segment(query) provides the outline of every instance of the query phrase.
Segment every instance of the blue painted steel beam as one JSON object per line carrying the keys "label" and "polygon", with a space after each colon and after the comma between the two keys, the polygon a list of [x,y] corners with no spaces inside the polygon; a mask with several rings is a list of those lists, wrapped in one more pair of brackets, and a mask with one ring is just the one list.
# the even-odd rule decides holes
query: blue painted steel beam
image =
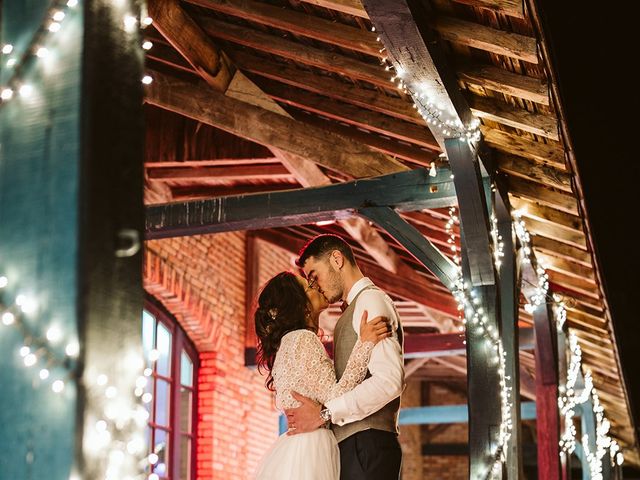
{"label": "blue painted steel beam", "polygon": [[358,209],[369,207],[390,207],[400,211],[419,210],[425,208],[438,208],[457,204],[456,194],[449,169],[440,168],[435,178],[431,177],[426,169],[420,169],[319,187],[245,195],[230,196],[180,203],[150,206],[146,208],[146,226],[147,238],[161,238],[210,233],[216,233],[239,230],[250,230],[289,226],[345,218],[355,215]]}
{"label": "blue painted steel beam", "polygon": [[[408,408],[400,410],[399,421],[400,425],[436,424],[451,423],[468,423],[468,405],[463,404],[461,405],[431,406]],[[536,416],[535,406],[535,402],[521,402],[521,418],[524,420],[535,420]]]}
{"label": "blue painted steel beam", "polygon": [[[400,411],[399,418],[399,425],[443,424],[446,423],[468,423],[468,407],[465,403],[461,405],[431,406],[409,408],[405,408]],[[536,411],[535,402],[521,402],[521,420],[536,420]],[[279,418],[279,434],[285,433],[287,429],[286,415],[281,414]]]}

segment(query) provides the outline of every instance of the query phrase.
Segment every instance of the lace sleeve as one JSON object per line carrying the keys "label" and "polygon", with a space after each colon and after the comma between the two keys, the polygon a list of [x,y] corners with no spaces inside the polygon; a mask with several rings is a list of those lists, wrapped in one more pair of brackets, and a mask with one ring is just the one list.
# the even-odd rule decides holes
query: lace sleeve
{"label": "lace sleeve", "polygon": [[374,346],[374,342],[362,342],[358,339],[352,351],[342,376],[329,390],[323,402],[339,396],[353,389],[365,379],[367,372],[369,360]]}
{"label": "lace sleeve", "polygon": [[307,330],[298,330],[287,335],[283,340],[273,372],[277,402],[280,408],[288,408],[300,405],[289,394],[293,390],[318,402],[323,403],[352,389],[366,377],[368,363],[374,344],[370,342],[362,343],[358,340],[352,352],[343,375],[338,383],[336,379],[333,363],[327,354],[320,340],[314,333]]}

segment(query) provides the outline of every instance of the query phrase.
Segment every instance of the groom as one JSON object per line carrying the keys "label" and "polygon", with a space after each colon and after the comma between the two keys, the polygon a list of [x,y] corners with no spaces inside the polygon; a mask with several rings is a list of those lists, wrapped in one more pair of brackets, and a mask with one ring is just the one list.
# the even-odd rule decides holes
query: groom
{"label": "groom", "polygon": [[302,249],[296,262],[303,270],[310,287],[318,289],[331,304],[341,299],[346,307],[336,325],[334,333],[334,361],[337,379],[342,376],[350,354],[358,338],[360,320],[364,311],[368,312],[369,320],[381,315],[388,318],[393,332],[392,336],[378,343],[372,351],[366,379],[353,390],[322,405],[294,392],[293,396],[302,403],[300,407],[286,411],[291,434],[313,431],[329,421],[339,444],[341,465],[341,480],[395,480],[399,479],[402,455],[398,439],[398,415],[400,404],[400,397],[404,384],[404,373],[402,348],[403,338],[402,329],[397,312],[390,298],[361,273],[350,246],[338,235],[320,235],[308,242]]}

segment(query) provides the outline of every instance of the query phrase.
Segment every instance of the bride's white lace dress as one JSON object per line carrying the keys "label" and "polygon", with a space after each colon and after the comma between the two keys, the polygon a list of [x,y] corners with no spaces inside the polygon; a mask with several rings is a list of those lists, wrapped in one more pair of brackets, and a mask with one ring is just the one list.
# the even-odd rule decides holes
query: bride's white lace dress
{"label": "bride's white lace dress", "polygon": [[[280,347],[276,355],[272,372],[276,394],[276,406],[281,410],[299,406],[299,402],[293,399],[290,392],[295,391],[322,404],[352,389],[364,379],[374,342],[357,342],[353,350],[342,378],[337,383],[333,364],[319,338],[310,330],[297,330],[288,333],[282,338]],[[312,432],[289,436],[285,434],[281,435],[262,460],[255,478],[259,480],[338,480],[340,467],[338,446],[335,437],[330,429],[321,428]]]}

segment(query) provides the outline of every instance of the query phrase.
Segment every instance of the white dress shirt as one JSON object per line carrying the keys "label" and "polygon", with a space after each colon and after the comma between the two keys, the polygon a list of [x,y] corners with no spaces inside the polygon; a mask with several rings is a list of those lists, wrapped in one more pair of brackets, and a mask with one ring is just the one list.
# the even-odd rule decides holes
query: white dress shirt
{"label": "white dress shirt", "polygon": [[[398,340],[397,331],[399,323],[398,315],[389,296],[377,289],[370,289],[362,293],[358,298],[354,309],[353,320],[353,327],[359,338],[361,318],[365,309],[368,313],[368,321],[380,316],[387,317],[392,327],[393,335],[377,343],[372,351],[368,367],[371,376],[366,379],[352,390],[327,402],[325,406],[331,411],[333,423],[342,425],[363,419],[375,412],[400,395],[404,387],[404,374],[403,351]],[[364,288],[375,285],[369,278],[364,277],[356,282],[352,287],[347,297],[348,305]]]}

